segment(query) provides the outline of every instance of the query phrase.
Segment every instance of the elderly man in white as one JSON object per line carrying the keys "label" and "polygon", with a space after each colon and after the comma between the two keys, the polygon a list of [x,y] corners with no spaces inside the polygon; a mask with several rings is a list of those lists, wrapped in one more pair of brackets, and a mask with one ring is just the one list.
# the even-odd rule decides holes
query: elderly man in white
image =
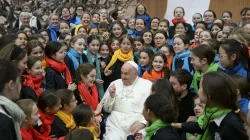
{"label": "elderly man in white", "polygon": [[132,61],[128,61],[122,66],[121,71],[121,79],[112,82],[106,92],[103,99],[104,103],[104,110],[110,113],[107,120],[106,125],[106,129],[105,140],[126,140],[128,135],[134,134],[142,129],[146,126],[146,121],[141,113],[143,109],[144,102],[149,95],[150,95],[152,83],[149,81],[138,77],[138,65]]}

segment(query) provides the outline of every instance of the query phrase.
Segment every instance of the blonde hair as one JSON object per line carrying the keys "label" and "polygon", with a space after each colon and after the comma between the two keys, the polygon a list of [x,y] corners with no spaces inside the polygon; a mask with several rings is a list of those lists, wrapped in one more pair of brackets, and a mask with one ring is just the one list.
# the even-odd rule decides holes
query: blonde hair
{"label": "blonde hair", "polygon": [[232,36],[235,35],[238,37],[239,41],[243,42],[247,42],[247,44],[245,45],[250,46],[250,31],[249,30],[245,30],[245,29],[241,27],[238,27],[236,28],[232,31],[230,35]]}
{"label": "blonde hair", "polygon": [[36,104],[33,100],[29,99],[22,99],[16,102],[16,104],[22,109],[25,114],[25,115],[30,116],[31,116],[32,111],[33,109],[33,105],[37,105]]}

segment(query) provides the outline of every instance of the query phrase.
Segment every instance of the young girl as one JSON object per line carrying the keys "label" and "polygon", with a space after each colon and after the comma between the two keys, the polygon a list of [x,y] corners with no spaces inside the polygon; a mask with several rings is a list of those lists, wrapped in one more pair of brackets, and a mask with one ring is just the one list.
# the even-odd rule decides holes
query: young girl
{"label": "young girl", "polygon": [[98,27],[99,36],[98,34],[98,36],[100,40],[108,40],[110,36],[109,32],[107,31],[109,31],[109,27],[108,23],[104,22],[101,22]]}
{"label": "young girl", "polygon": [[211,10],[206,10],[208,11],[205,11],[203,16],[204,20],[206,23],[209,30],[211,29],[212,25],[212,24],[214,21],[216,17],[216,16],[215,12]]}
{"label": "young girl", "polygon": [[[119,50],[115,51],[114,55],[113,55],[111,60],[107,66],[106,67],[104,72],[106,76],[110,76],[111,81],[113,81],[121,78],[121,72],[120,70],[123,64],[128,61],[132,61],[134,60],[132,48],[133,41],[132,37],[128,35],[124,35],[121,39],[121,48]],[[118,68],[119,70],[119,71],[117,70]],[[113,73],[112,74],[112,75],[109,74]]]}
{"label": "young girl", "polygon": [[241,27],[246,23],[250,21],[249,17],[248,19],[250,12],[250,8],[248,7],[246,7],[242,9],[240,13],[242,20],[237,23],[238,26]]}
{"label": "young girl", "polygon": [[154,36],[158,31],[159,24],[160,20],[158,17],[155,17],[151,19],[150,26],[151,31]]}
{"label": "young girl", "polygon": [[199,40],[199,36],[200,32],[205,31],[201,28],[197,28],[195,31],[194,39],[194,43],[191,45],[190,45],[189,49],[192,50],[192,49],[198,47],[196,46],[200,45]]}
{"label": "young girl", "polygon": [[57,37],[58,38],[60,32],[59,31],[58,20],[58,16],[54,14],[51,14],[49,18],[50,23],[48,27],[49,37],[51,41],[57,41]]}
{"label": "young girl", "polygon": [[220,69],[224,69],[221,67],[221,65],[219,61],[219,42],[215,39],[210,39],[206,40],[202,43],[208,45],[210,47],[214,50],[215,53],[214,62],[218,64],[220,68]]}
{"label": "young girl", "polygon": [[144,19],[142,18],[137,18],[135,21],[135,30],[133,35],[132,35],[134,38],[138,36],[141,36],[144,30],[146,30],[146,23]]}
{"label": "young girl", "polygon": [[101,57],[99,58],[101,62],[100,61],[101,65],[101,69],[102,79],[105,81],[103,85],[104,86],[104,90],[105,92],[108,87],[110,83],[110,81],[108,77],[106,76],[105,76],[104,72],[106,65],[110,62],[111,58],[110,56],[111,52],[110,43],[108,41],[104,41],[104,40],[100,42],[100,44],[99,53]]}
{"label": "young girl", "polygon": [[[26,48],[28,56],[34,56],[38,57],[41,61],[43,61],[45,56],[44,53],[44,49],[43,45],[40,41],[36,40],[32,40],[28,42],[26,46]],[[42,66],[45,68],[45,65]]]}
{"label": "young girl", "polygon": [[[180,140],[180,138],[178,134],[175,129],[171,126],[171,123],[176,121],[177,120],[178,112],[176,109],[176,101],[171,98],[167,98],[167,96],[165,95],[158,94],[154,94],[149,96],[146,100],[144,104],[143,112],[142,113],[145,119],[151,123],[152,124],[144,129],[147,133],[145,139],[146,140],[150,140],[169,139]],[[140,137],[137,134],[136,138]]]}
{"label": "young girl", "polygon": [[160,52],[165,55],[167,59],[166,66],[170,71],[172,68],[172,64],[173,58],[175,55],[174,51],[172,46],[163,46],[162,48],[161,46]]}
{"label": "young girl", "polygon": [[76,85],[72,83],[72,79],[71,74],[69,70],[64,61],[64,59],[66,55],[67,46],[65,46],[58,42],[48,42],[45,48],[46,60],[47,65],[46,72],[46,76],[45,74],[46,80],[46,89],[60,89],[67,88],[73,90],[75,89]]}
{"label": "young girl", "polygon": [[150,66],[154,53],[153,51],[147,48],[148,49],[143,49],[142,52],[141,50],[139,54],[140,56],[138,67],[138,76],[141,77],[142,77],[143,73],[150,68]]}
{"label": "young girl", "polygon": [[122,22],[125,29],[127,30],[127,24],[128,24],[126,19],[121,19],[120,21]]}
{"label": "young girl", "polygon": [[121,45],[119,39],[115,38],[111,38],[110,43],[111,41],[111,54],[112,56],[115,52],[115,51],[119,50]]}
{"label": "young girl", "polygon": [[[61,33],[59,37],[60,42],[61,41],[65,41],[68,45],[69,47],[70,45],[70,41],[72,37],[70,34],[71,33]],[[46,45],[45,44],[45,46],[46,46]]]}
{"label": "young girl", "polygon": [[222,19],[225,23],[229,23],[232,22],[232,12],[228,11],[224,11],[222,14]]}
{"label": "young girl", "polygon": [[138,60],[139,60],[139,56],[140,58],[139,53],[139,52],[143,50],[145,47],[144,48],[145,45],[144,40],[139,36],[133,39],[134,45],[133,43],[134,49],[133,48],[134,52],[132,53],[134,53],[134,57]]}
{"label": "young girl", "polygon": [[[31,99],[35,101],[37,101],[38,97],[41,95],[42,91],[42,82],[44,75],[44,71],[42,67],[42,63],[40,59],[34,56],[29,56],[28,59],[27,64],[27,68],[26,70],[27,74],[25,75],[23,75],[23,77],[25,80],[22,85],[31,87],[32,91],[31,91],[26,88],[26,90],[22,90],[21,98],[24,99]],[[35,90],[35,94],[34,92]]]}
{"label": "young girl", "polygon": [[192,28],[194,32],[196,28],[196,24],[201,21],[202,21],[202,15],[199,13],[195,13],[192,17],[193,26],[192,27]]}
{"label": "young girl", "polygon": [[98,93],[97,87],[95,83],[94,83],[96,79],[96,71],[94,65],[88,64],[89,63],[85,63],[80,65],[76,73],[75,80],[76,83],[78,84],[77,89],[75,92],[75,95],[78,102],[78,104],[80,104],[84,102],[92,107],[94,111],[94,114],[100,118],[100,114],[102,110],[103,103],[101,101],[99,104],[99,98],[100,100],[102,99],[102,95]]}
{"label": "young girl", "polygon": [[150,27],[150,25],[151,17],[150,19],[148,12],[147,14],[147,9],[146,8],[142,3],[138,3],[135,9],[135,17],[136,19],[139,18],[145,19],[144,20],[146,24],[146,26],[149,30]]}
{"label": "young girl", "polygon": [[201,31],[199,35],[199,43],[202,44],[205,40],[212,39],[213,38],[213,34],[209,31],[206,30],[202,31]]}
{"label": "young girl", "polygon": [[173,59],[172,66],[172,71],[174,71],[179,68],[185,69],[191,73],[192,73],[193,69],[193,68],[190,62],[191,60],[189,58],[190,51],[187,49],[189,45],[189,40],[187,36],[185,35],[179,35],[174,38],[174,51],[176,55],[175,56]]}
{"label": "young girl", "polygon": [[117,38],[117,39],[121,37],[122,35],[126,33],[126,31],[121,21],[114,21],[113,23],[112,21],[111,28],[111,38]]}
{"label": "young girl", "polygon": [[85,49],[86,45],[84,44],[86,44],[84,39],[83,39],[82,35],[75,35],[77,36],[73,36],[73,37],[70,41],[70,45],[71,47],[67,53],[67,54],[70,58],[72,61],[74,65],[74,68],[76,71],[80,63],[81,64],[85,62],[87,62],[87,58],[85,54],[83,53]]}
{"label": "young girl", "polygon": [[42,135],[33,128],[33,126],[37,125],[39,119],[38,108],[36,104],[33,100],[29,99],[23,99],[16,102],[18,106],[22,109],[26,116],[25,115],[25,119],[22,123],[20,127],[21,134],[22,138],[22,140],[34,140],[32,139],[41,140],[52,140],[54,139],[50,137],[46,137]]}
{"label": "young girl", "polygon": [[156,51],[156,52],[160,52],[160,50],[164,45],[165,47],[167,43],[168,45],[168,37],[166,32],[164,31],[159,31],[159,32],[155,34],[154,39],[155,44],[156,48],[155,47]]}
{"label": "young girl", "polygon": [[[216,19],[213,21],[213,25],[216,24],[222,24],[224,26],[225,23],[224,22],[222,19]],[[210,28],[210,30],[211,30],[211,29]]]}
{"label": "young girl", "polygon": [[42,93],[38,99],[37,105],[39,109],[38,108],[39,118],[38,123],[36,128],[43,136],[47,137],[51,136],[51,124],[53,123],[55,116],[55,115],[59,110],[62,106],[61,105],[61,101],[59,97],[58,97],[53,93],[49,91]]}
{"label": "young girl", "polygon": [[223,36],[223,32],[221,31],[217,32],[217,33],[215,37],[216,40],[220,43],[224,41],[225,41]]}
{"label": "young girl", "polygon": [[96,81],[99,94],[99,97],[101,100],[104,94],[103,83],[104,81],[102,80],[101,73],[101,64],[99,58],[100,57],[98,53],[100,46],[100,42],[98,38],[97,37],[97,36],[92,35],[90,36],[89,36],[87,40],[88,48],[86,52],[88,63],[94,65],[96,68],[96,78],[95,82]]}
{"label": "young girl", "polygon": [[23,49],[27,48],[26,47],[26,45],[28,41],[28,35],[26,33],[22,32],[18,32],[16,35],[15,44]]}
{"label": "young girl", "polygon": [[70,22],[72,24],[75,26],[81,24],[81,18],[83,14],[83,13],[85,10],[83,6],[84,5],[77,5],[77,6],[73,8],[75,9],[74,12],[73,16]]}
{"label": "young girl", "polygon": [[79,35],[79,34],[83,35],[83,37],[85,40],[88,36],[87,30],[84,26],[80,26],[78,29],[77,34],[74,35]]}
{"label": "young girl", "polygon": [[93,15],[91,16],[93,16],[92,20],[90,24],[91,27],[98,27],[99,25],[100,19],[100,15],[97,13],[93,13]]}
{"label": "young girl", "polygon": [[238,103],[241,108],[241,111],[246,115],[248,114],[249,106],[249,94],[248,96],[250,89],[249,83],[247,79],[241,76],[237,75],[231,75],[231,77],[237,86],[238,91],[237,95],[238,93]]}
{"label": "young girl", "polygon": [[61,101],[61,107],[60,109],[55,115],[53,123],[51,125],[51,135],[55,135],[56,138],[59,138],[65,136],[76,127],[75,121],[74,121],[73,117],[72,112],[75,108],[77,104],[77,101],[75,97],[73,92],[67,89],[60,89],[55,92],[55,95],[57,95]]}
{"label": "young girl", "polygon": [[189,57],[191,58],[191,64],[193,65],[195,72],[193,78],[193,82],[192,82],[195,92],[198,93],[199,85],[199,83],[201,79],[203,74],[209,72],[213,71],[217,71],[218,67],[219,67],[217,63],[214,63],[215,52],[212,47],[210,47],[207,45],[201,45],[197,47],[193,49],[192,49]]}
{"label": "young girl", "polygon": [[94,119],[94,113],[90,105],[86,104],[81,104],[77,106],[73,112],[73,116],[77,127],[81,129],[86,129],[90,130],[93,134],[94,136],[94,140],[97,140],[100,134],[100,125],[98,121]]}
{"label": "young girl", "polygon": [[202,134],[202,139],[226,139],[235,140],[242,139],[246,140],[247,138],[246,132],[244,128],[243,116],[238,108],[237,104],[237,88],[232,79],[226,74],[222,72],[211,72],[204,74],[200,82],[200,87],[198,93],[200,101],[206,105],[204,116],[200,125],[200,126],[204,131],[203,136]]}
{"label": "young girl", "polygon": [[248,79],[249,81],[249,73],[248,75],[249,69],[249,56],[247,48],[244,44],[232,39],[226,41],[221,44],[219,50],[220,58],[220,62],[222,67],[225,68],[225,72],[230,75],[236,74],[244,77]]}
{"label": "young girl", "polygon": [[88,32],[88,36],[93,35],[99,35],[99,31],[97,27],[91,27],[89,28],[87,34]]}
{"label": "young girl", "polygon": [[211,28],[211,32],[213,35],[214,36],[220,31],[223,29],[223,25],[219,23],[214,23],[216,24],[213,24]]}
{"label": "young girl", "polygon": [[44,29],[41,29],[41,31],[40,29],[38,33],[44,37],[45,39],[45,43],[46,45],[49,41],[49,37],[48,30]]}
{"label": "young girl", "polygon": [[132,18],[128,20],[128,24],[127,33],[129,35],[133,35],[134,34],[135,26],[135,18]]}
{"label": "young girl", "polygon": [[149,30],[145,30],[144,32],[143,30],[142,37],[145,43],[145,46],[143,47],[150,49],[154,52],[155,52],[155,48],[152,46],[153,42],[153,35],[151,31]]}
{"label": "young girl", "polygon": [[11,43],[9,44],[3,48],[1,49],[0,54],[0,59],[11,61],[18,69],[21,75],[22,75],[22,74],[27,68],[27,61],[28,59],[26,51],[18,46],[17,46],[13,43]]}
{"label": "young girl", "polygon": [[152,60],[152,62],[151,66],[148,70],[143,73],[142,78],[149,80],[152,82],[154,82],[156,80],[161,78],[168,79],[170,74],[169,75],[170,71],[166,66],[166,56],[164,54],[158,53],[159,54],[155,54]]}
{"label": "young girl", "polygon": [[25,33],[29,36],[32,35],[32,28],[28,25],[21,25],[20,29],[18,30],[24,32]]}
{"label": "young girl", "polygon": [[168,33],[169,25],[169,21],[166,19],[164,19],[160,21],[159,24],[158,30],[160,31],[164,31]]}
{"label": "young girl", "polygon": [[70,26],[68,22],[64,21],[63,21],[59,23],[59,32],[62,33],[70,33]]}

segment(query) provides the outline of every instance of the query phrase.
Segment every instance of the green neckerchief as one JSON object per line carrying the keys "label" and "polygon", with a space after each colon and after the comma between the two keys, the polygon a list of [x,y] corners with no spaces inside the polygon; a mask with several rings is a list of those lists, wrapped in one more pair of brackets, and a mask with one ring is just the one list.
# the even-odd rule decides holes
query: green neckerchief
{"label": "green neckerchief", "polygon": [[157,34],[158,32],[158,30],[150,30],[153,35],[153,36]]}
{"label": "green neckerchief", "polygon": [[208,68],[208,69],[205,73],[201,73],[201,71],[196,70],[194,76],[193,77],[193,81],[192,82],[195,92],[198,93],[198,81],[200,81],[203,75],[204,74],[208,72],[215,71],[217,71],[218,67],[219,67],[218,64],[213,62],[213,64],[212,62]]}
{"label": "green neckerchief", "polygon": [[147,133],[146,138],[145,136],[145,140],[150,140],[153,135],[161,128],[166,126],[170,126],[170,123],[166,123],[159,119],[157,120],[152,124],[148,127],[145,128],[145,130]]}
{"label": "green neckerchief", "polygon": [[153,46],[149,45],[146,47],[151,50],[155,53],[156,53],[156,50]]}
{"label": "green neckerchief", "polygon": [[[192,136],[194,136],[194,135],[190,133],[186,133],[186,139],[187,139]],[[196,136],[196,140],[200,140],[202,135],[200,134]],[[197,117],[194,121],[194,122],[198,122],[198,120],[200,117],[204,117],[205,116],[201,116]]]}
{"label": "green neckerchief", "polygon": [[205,115],[200,116],[197,121],[201,129],[203,129],[205,131],[201,138],[199,139],[204,140],[210,140],[211,138],[209,130],[209,127],[210,121],[214,119],[222,116],[227,114],[233,110],[227,109],[220,109],[216,107],[212,107],[212,108],[207,107],[205,110]]}

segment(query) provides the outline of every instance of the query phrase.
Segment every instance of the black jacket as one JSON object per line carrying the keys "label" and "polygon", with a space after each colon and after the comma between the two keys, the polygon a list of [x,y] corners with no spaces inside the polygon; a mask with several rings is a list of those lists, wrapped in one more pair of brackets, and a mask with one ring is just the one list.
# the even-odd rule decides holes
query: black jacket
{"label": "black jacket", "polygon": [[[186,22],[187,29],[188,27],[187,35],[190,40],[194,39],[194,33],[191,25],[187,23]],[[169,29],[169,38],[172,39],[173,38],[175,33],[174,28],[174,26],[170,26]]]}
{"label": "black jacket", "polygon": [[55,135],[56,138],[61,138],[59,137],[65,136],[69,133],[69,129],[67,128],[65,123],[57,116],[55,116],[53,123],[51,125],[51,131],[50,135]]}
{"label": "black jacket", "polygon": [[4,113],[0,112],[0,140],[16,140],[17,138],[16,132],[15,130],[14,123],[12,119],[13,118],[8,117],[6,114],[8,114],[9,114],[7,110],[2,106],[0,107],[2,107],[4,112],[6,112],[6,113],[5,115]]}
{"label": "black jacket", "polygon": [[[45,78],[46,76],[46,89],[51,89],[55,90],[59,89],[63,89],[67,88],[66,79],[64,78],[66,78],[65,74],[61,73],[60,73],[52,68],[50,67],[49,67],[45,69],[46,73]],[[64,76],[64,77],[62,76],[63,74]]]}
{"label": "black jacket", "polygon": [[220,124],[220,126],[218,126],[215,122],[211,122],[209,126],[210,133],[211,137],[212,140],[217,140],[215,139],[221,138],[221,140],[248,140],[247,133],[246,135],[246,131],[244,128],[244,122],[233,112],[231,112],[227,114]]}
{"label": "black jacket", "polygon": [[35,91],[29,86],[23,86],[21,90],[20,97],[20,99],[31,99],[36,102],[37,102],[38,98]]}
{"label": "black jacket", "polygon": [[151,140],[181,140],[178,134],[175,129],[171,126],[167,126],[167,127],[162,128],[157,131],[151,138]]}

